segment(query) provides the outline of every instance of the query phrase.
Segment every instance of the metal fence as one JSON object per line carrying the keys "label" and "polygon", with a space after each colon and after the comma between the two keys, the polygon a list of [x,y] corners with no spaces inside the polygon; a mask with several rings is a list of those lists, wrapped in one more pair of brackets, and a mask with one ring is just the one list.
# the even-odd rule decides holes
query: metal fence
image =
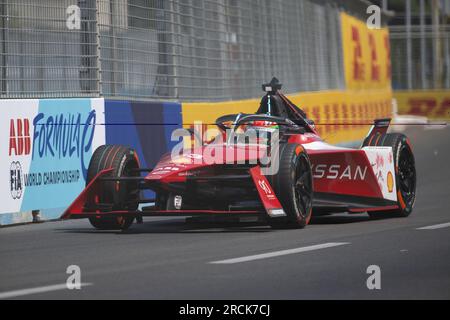
{"label": "metal fence", "polygon": [[406,0],[398,2],[390,0],[397,11],[390,22],[392,65],[392,83],[394,89],[450,89],[450,0]]}
{"label": "metal fence", "polygon": [[[290,92],[344,88],[339,7],[339,1],[289,0],[95,0],[0,0],[0,93],[2,98],[99,96],[138,99],[171,99],[187,101],[202,100],[224,100],[256,97],[260,95],[260,84],[274,76],[280,78],[285,85],[284,90]],[[74,5],[80,7],[80,28],[68,29],[67,22],[73,12],[68,8]]]}
{"label": "metal fence", "polygon": [[0,88],[1,96],[13,98],[21,97],[92,96],[98,95],[96,40],[95,8],[82,8],[83,20],[80,30],[69,30],[66,25],[66,8],[78,2],[61,0],[55,1],[13,0],[9,1],[0,0],[0,50],[1,54],[0,65],[1,69]]}
{"label": "metal fence", "polygon": [[450,89],[450,26],[442,26],[437,30],[429,26],[421,28],[420,26],[412,26],[407,32],[404,27],[391,27],[391,39],[392,69],[392,84],[394,89]]}

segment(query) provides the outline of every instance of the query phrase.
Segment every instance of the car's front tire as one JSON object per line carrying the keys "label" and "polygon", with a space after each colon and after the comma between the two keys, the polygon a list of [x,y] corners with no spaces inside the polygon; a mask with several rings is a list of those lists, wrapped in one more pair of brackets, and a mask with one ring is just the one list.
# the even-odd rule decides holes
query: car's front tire
{"label": "car's front tire", "polygon": [[274,228],[303,228],[309,223],[312,213],[313,181],[310,161],[305,149],[299,144],[287,144],[280,145],[279,150],[279,171],[274,175],[267,177],[286,214],[285,217],[269,218],[269,224]]}
{"label": "car's front tire", "polygon": [[[101,145],[94,153],[89,164],[86,184],[89,184],[94,177],[103,170],[112,168],[112,172],[108,176],[112,177],[131,176],[138,176],[139,161],[135,151],[127,147],[116,145]],[[99,203],[108,203],[112,205],[111,210],[117,211],[122,210],[127,210],[132,211],[137,210],[138,205],[137,200],[139,196],[138,187],[136,182],[129,182],[110,181],[102,183],[100,191]],[[101,214],[97,216],[89,218],[91,225],[97,229],[102,230],[124,230],[129,228],[134,220],[134,216],[121,215],[115,216],[101,216]]]}

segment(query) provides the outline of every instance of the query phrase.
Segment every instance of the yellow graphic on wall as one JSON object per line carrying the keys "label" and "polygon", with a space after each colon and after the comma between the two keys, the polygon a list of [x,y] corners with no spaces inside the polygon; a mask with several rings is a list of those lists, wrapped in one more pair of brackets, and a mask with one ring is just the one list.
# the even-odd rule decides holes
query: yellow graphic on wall
{"label": "yellow graphic on wall", "polygon": [[342,35],[346,88],[352,90],[383,89],[391,90],[391,66],[390,53],[389,32],[387,27],[379,29],[368,29],[366,23],[345,13],[341,13]]}
{"label": "yellow graphic on wall", "polygon": [[440,120],[450,120],[450,90],[436,90],[422,91],[419,90],[415,91],[394,91],[394,97],[397,101],[398,109],[398,113],[402,114],[428,117],[429,119]]}

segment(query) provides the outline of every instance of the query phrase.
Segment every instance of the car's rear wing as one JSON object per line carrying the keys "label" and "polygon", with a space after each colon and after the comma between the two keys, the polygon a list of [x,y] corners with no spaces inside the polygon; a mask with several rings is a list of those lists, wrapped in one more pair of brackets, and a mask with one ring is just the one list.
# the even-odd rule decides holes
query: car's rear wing
{"label": "car's rear wing", "polygon": [[363,145],[377,145],[376,141],[381,138],[382,135],[386,134],[390,124],[391,120],[391,118],[385,118],[381,119],[375,119],[373,124],[368,134],[364,140]]}

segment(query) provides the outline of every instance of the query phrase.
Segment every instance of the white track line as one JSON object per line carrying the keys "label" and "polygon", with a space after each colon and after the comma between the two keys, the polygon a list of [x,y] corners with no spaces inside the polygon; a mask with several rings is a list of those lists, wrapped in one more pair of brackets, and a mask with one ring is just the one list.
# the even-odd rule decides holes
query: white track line
{"label": "white track line", "polygon": [[415,229],[417,230],[431,230],[443,228],[450,227],[450,221],[449,223],[445,223],[434,225],[427,226],[418,228]]}
{"label": "white track line", "polygon": [[[0,293],[0,299],[5,299],[17,297],[22,296],[35,294],[48,292],[60,290],[65,290],[63,289],[69,290],[66,283],[62,284],[60,284],[31,288],[18,290],[3,292]],[[91,283],[81,283],[80,285],[81,287],[85,286],[89,286],[93,284]],[[78,289],[72,289],[75,291]]]}
{"label": "white track line", "polygon": [[315,245],[297,248],[278,251],[261,254],[253,255],[230,259],[210,262],[212,264],[231,264],[269,258],[286,255],[305,252],[322,249],[339,246],[349,244],[348,242],[342,242],[336,243],[332,242],[330,243],[326,243]]}

